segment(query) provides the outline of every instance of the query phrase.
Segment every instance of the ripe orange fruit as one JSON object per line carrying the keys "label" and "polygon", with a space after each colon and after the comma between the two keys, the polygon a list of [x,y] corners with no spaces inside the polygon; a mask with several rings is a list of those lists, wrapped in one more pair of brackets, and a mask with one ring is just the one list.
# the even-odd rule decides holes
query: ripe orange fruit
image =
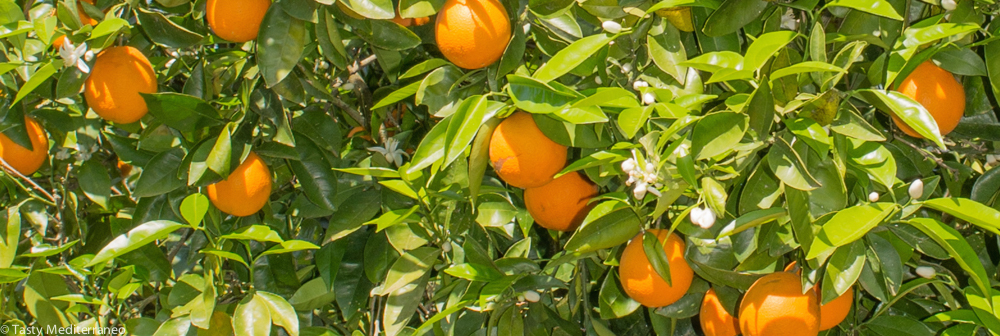
{"label": "ripe orange fruit", "polygon": [[503,5],[498,0],[448,0],[438,13],[435,26],[436,40],[439,49],[446,58],[457,66],[467,69],[478,69],[490,65],[499,59],[505,50],[511,37],[511,29],[508,14]]}
{"label": "ripe orange fruit", "polygon": [[819,334],[820,318],[820,310],[819,299],[815,292],[811,290],[803,293],[799,276],[786,272],[775,272],[759,279],[751,286],[742,299],[738,314],[740,330],[747,336],[792,335],[815,335]]}
{"label": "ripe orange fruit", "polygon": [[714,289],[709,289],[705,295],[700,310],[699,317],[702,330],[706,336],[734,336],[739,334],[739,326],[738,322],[723,306]]}
{"label": "ripe orange fruit", "polygon": [[29,117],[25,117],[25,122],[28,135],[33,148],[30,150],[16,143],[4,134],[0,133],[0,157],[21,174],[27,176],[34,174],[44,163],[48,156],[49,145],[47,136],[44,130],[37,121]]}
{"label": "ripe orange fruit", "polygon": [[820,314],[821,320],[819,330],[822,331],[834,328],[842,322],[846,318],[852,307],[854,298],[853,295],[853,288],[849,288],[842,295],[831,301],[825,304],[822,304],[820,308]]}
{"label": "ripe orange fruit", "polygon": [[85,97],[88,104],[98,115],[105,119],[116,123],[125,124],[136,122],[142,118],[148,111],[147,105],[139,93],[157,93],[157,77],[148,59],[137,49],[127,46],[109,48],[99,54],[90,74],[85,83]]}
{"label": "ripe orange fruit", "polygon": [[125,178],[129,176],[133,168],[133,166],[119,159],[116,164],[116,166],[118,169],[122,178]]}
{"label": "ripe orange fruit", "polygon": [[[77,3],[78,15],[80,20],[83,25],[87,25],[96,26],[99,22],[91,17],[85,13],[83,8],[79,1]],[[94,5],[95,4],[95,0],[82,0],[89,4]]]}
{"label": "ripe orange fruit", "polygon": [[664,247],[669,265],[672,285],[667,283],[653,268],[648,259],[643,248],[643,239],[641,234],[632,239],[625,248],[620,260],[619,275],[623,288],[628,296],[647,307],[660,307],[672,304],[681,298],[688,290],[693,279],[693,271],[684,259],[685,244],[681,238],[675,234],[668,235],[668,230],[654,229],[648,231],[656,235]]}
{"label": "ripe orange fruit", "polygon": [[[840,324],[847,316],[853,305],[853,288],[847,288],[849,289],[835,299],[825,304],[821,304],[820,309],[820,313],[821,321],[819,330],[822,331],[830,329]],[[797,262],[793,261],[783,271],[796,274],[800,274],[800,270],[797,266]],[[817,284],[813,289],[819,299],[822,297],[820,288]]]}
{"label": "ripe orange fruit", "polygon": [[[952,74],[939,67],[931,61],[926,61],[920,65],[901,82],[898,91],[922,104],[934,118],[938,125],[941,135],[945,136],[955,129],[963,115],[965,110],[966,98],[963,86],[956,80]],[[896,125],[905,133],[911,136],[919,138],[923,137],[893,114],[892,117]]]}
{"label": "ripe orange fruit", "polygon": [[271,4],[271,0],[208,0],[206,7],[206,16],[209,26],[216,35],[225,40],[240,43],[249,41],[257,38],[262,21]]}
{"label": "ripe orange fruit", "polygon": [[489,154],[491,163],[500,177],[510,185],[521,188],[539,187],[552,181],[552,177],[564,167],[566,162],[567,147],[556,143],[543,134],[530,114],[523,112],[516,112],[500,123],[493,133],[490,145]]}
{"label": "ripe orange fruit", "polygon": [[64,44],[68,41],[68,37],[64,35],[59,35],[52,41],[52,45],[54,49],[58,50],[61,49]]}
{"label": "ripe orange fruit", "polygon": [[578,172],[572,172],[555,179],[541,187],[529,188],[524,191],[524,200],[529,213],[539,225],[545,228],[565,232],[575,230],[585,218],[590,208],[588,204],[589,200],[598,195],[598,187]]}
{"label": "ripe orange fruit", "polygon": [[262,209],[269,199],[272,185],[271,172],[262,159],[256,154],[251,152],[242,164],[237,167],[226,180],[207,186],[206,191],[211,203],[225,213],[240,217],[248,216],[256,213]]}

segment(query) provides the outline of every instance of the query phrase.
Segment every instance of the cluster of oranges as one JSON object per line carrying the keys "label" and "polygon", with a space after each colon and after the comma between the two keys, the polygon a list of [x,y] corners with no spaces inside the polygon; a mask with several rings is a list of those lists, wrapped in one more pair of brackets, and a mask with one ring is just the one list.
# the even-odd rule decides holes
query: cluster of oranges
{"label": "cluster of oranges", "polygon": [[[703,298],[699,316],[703,332],[709,336],[734,336],[740,334],[751,336],[780,335],[816,335],[821,331],[830,329],[840,324],[847,316],[853,304],[853,290],[849,289],[839,297],[821,306],[818,286],[804,292],[794,262],[782,272],[776,272],[759,278],[744,294],[735,317],[725,308],[714,289],[710,289]],[[667,283],[654,269],[645,253],[641,234],[633,239],[626,247],[619,261],[619,277],[625,293],[646,307],[662,307],[675,303],[686,294],[692,282],[694,273],[684,258],[685,243],[682,238],[665,230],[648,230],[657,237],[663,245],[669,266],[671,283]]]}
{"label": "cluster of oranges", "polygon": [[501,122],[493,132],[489,147],[490,162],[501,179],[513,186],[525,189],[524,198],[527,210],[539,225],[545,228],[560,231],[572,231],[581,223],[589,210],[589,200],[598,194],[598,187],[578,172],[572,172],[553,179],[554,175],[565,167],[568,148],[553,141],[543,134],[530,114],[523,112],[516,112]]}

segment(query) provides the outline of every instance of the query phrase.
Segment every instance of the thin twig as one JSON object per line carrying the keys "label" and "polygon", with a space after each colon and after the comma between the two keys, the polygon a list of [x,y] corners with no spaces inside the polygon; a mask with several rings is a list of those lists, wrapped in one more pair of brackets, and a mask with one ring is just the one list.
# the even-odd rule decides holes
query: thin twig
{"label": "thin twig", "polygon": [[947,170],[952,176],[956,176],[960,173],[958,170],[949,166],[945,164],[943,160],[936,156],[930,153],[926,150],[907,140],[902,137],[897,136],[895,139],[900,142],[907,145],[915,150],[927,159],[934,161],[937,165],[943,169]]}
{"label": "thin twig", "polygon": [[190,237],[193,234],[194,230],[190,229],[186,229],[185,233],[181,240],[170,250],[167,256],[167,260],[170,262],[173,262],[174,257],[178,254],[180,249],[184,246],[185,243]]}
{"label": "thin twig", "polygon": [[48,192],[42,188],[36,183],[31,179],[25,176],[9,165],[4,159],[0,158],[0,163],[2,163],[4,171],[21,179],[25,181],[30,184],[33,188],[43,194],[51,203],[51,205],[55,205],[56,201],[53,195]]}

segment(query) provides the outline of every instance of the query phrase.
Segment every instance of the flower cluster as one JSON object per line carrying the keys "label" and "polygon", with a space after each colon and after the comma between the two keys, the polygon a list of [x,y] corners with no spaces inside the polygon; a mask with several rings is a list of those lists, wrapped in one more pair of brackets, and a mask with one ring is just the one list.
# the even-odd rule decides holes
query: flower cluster
{"label": "flower cluster", "polygon": [[696,225],[706,230],[711,228],[715,224],[717,217],[713,210],[709,208],[696,207],[691,210],[690,215],[691,222]]}
{"label": "flower cluster", "polygon": [[633,194],[637,200],[643,199],[648,192],[659,197],[661,194],[658,189],[662,187],[656,167],[653,163],[646,163],[644,167],[639,167],[637,158],[630,158],[623,162],[621,166],[622,170],[629,175],[629,179],[625,182],[628,187],[634,185]]}

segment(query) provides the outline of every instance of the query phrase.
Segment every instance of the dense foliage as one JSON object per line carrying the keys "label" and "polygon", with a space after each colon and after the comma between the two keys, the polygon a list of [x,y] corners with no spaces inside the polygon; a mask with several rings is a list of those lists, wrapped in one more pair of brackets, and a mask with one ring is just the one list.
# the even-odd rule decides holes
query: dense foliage
{"label": "dense foliage", "polygon": [[[0,0],[0,122],[3,163],[0,229],[0,323],[16,332],[27,326],[123,327],[134,335],[702,335],[699,311],[710,287],[712,302],[736,316],[741,298],[756,280],[796,262],[804,290],[816,288],[824,304],[848,292],[850,312],[828,335],[987,335],[1000,333],[1000,199],[998,98],[1000,94],[1000,5],[988,0],[503,0],[489,17],[506,19],[508,39],[443,38],[435,20],[446,0],[119,1]],[[581,173],[600,190],[565,233],[537,226],[522,191],[501,179],[489,158],[494,129],[516,111],[527,112],[547,138],[569,150],[558,176]],[[635,238],[655,272],[665,279],[678,259],[694,270],[690,285],[676,303],[648,308],[628,296],[618,273],[625,246]],[[963,95],[906,91],[909,74],[928,61],[947,72],[913,80],[958,80]],[[149,110],[138,122],[109,113],[105,93],[122,88],[143,92],[139,101],[113,96],[118,103]],[[258,176],[245,196],[217,183],[250,169]],[[244,21],[225,21],[228,14],[264,12],[256,39]],[[26,169],[29,149],[12,158],[15,144],[36,151],[41,169]],[[680,238],[665,249],[651,229],[670,230]],[[466,43],[484,53],[455,60]],[[535,198],[559,200],[563,188],[555,188]],[[956,109],[960,115],[941,117],[937,109]],[[541,163],[563,158],[536,154]],[[119,55],[118,61],[98,62],[106,55]]]}

